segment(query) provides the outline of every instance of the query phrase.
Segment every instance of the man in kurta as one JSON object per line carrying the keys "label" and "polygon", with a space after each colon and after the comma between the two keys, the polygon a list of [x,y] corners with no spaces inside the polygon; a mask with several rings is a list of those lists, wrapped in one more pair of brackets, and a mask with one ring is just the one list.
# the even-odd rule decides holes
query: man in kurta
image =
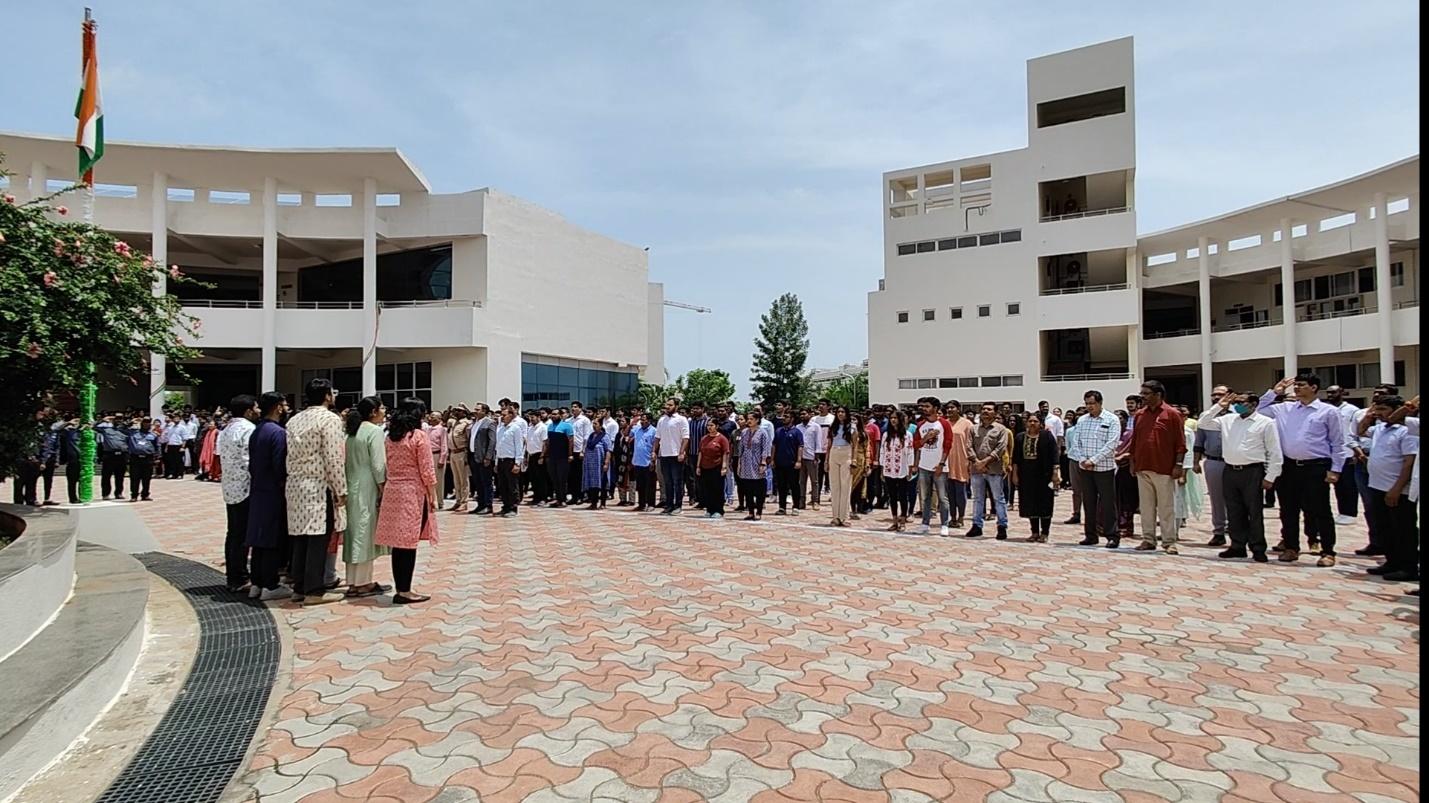
{"label": "man in kurta", "polygon": [[325,592],[324,569],[333,534],[346,530],[345,430],[339,417],[332,409],[335,393],[330,380],[314,377],[304,389],[305,409],[291,418],[288,424],[287,477],[286,485],[288,528],[293,542],[290,571],[293,581],[293,596],[305,605],[331,603],[345,598],[341,592]]}
{"label": "man in kurta", "polygon": [[279,583],[279,572],[283,561],[283,550],[288,547],[286,497],[287,453],[287,434],[280,421],[287,411],[287,402],[282,394],[270,391],[263,394],[258,401],[260,417],[248,441],[250,487],[246,545],[252,549],[252,584],[249,595],[266,601],[292,597],[291,589]]}

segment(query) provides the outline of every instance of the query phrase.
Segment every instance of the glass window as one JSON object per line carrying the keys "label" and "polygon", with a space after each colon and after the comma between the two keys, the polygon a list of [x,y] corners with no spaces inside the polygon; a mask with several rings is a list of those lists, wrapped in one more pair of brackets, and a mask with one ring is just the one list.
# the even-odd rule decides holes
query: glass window
{"label": "glass window", "polygon": [[379,394],[385,406],[390,410],[395,410],[397,406],[397,394],[393,392],[386,392]]}
{"label": "glass window", "polygon": [[909,312],[905,311],[901,311],[897,313],[897,323],[907,323],[909,320]]}
{"label": "glass window", "polygon": [[522,380],[523,386],[533,384],[537,381],[537,364],[523,361],[522,366]]}
{"label": "glass window", "polygon": [[430,362],[419,362],[415,364],[415,382],[414,387],[421,388],[430,388],[432,385],[432,367]]}
{"label": "glass window", "polygon": [[1332,292],[1334,296],[1340,296],[1351,295],[1357,292],[1357,282],[1356,275],[1353,271],[1335,274],[1332,283]]}
{"label": "glass window", "polygon": [[935,388],[936,380],[931,378],[922,378],[918,379],[918,389],[930,389]]}
{"label": "glass window", "polygon": [[559,380],[559,376],[558,367],[554,365],[542,364],[537,364],[537,383],[541,385],[552,386],[558,384]]}
{"label": "glass window", "polygon": [[1363,267],[1358,270],[1358,292],[1363,293],[1375,292],[1375,276],[1373,267]]}
{"label": "glass window", "polygon": [[360,392],[362,388],[360,368],[339,368],[333,370],[331,380],[334,386],[339,392],[348,393],[355,393]]}
{"label": "glass window", "polygon": [[430,390],[419,390],[414,394],[423,401],[430,411],[432,408],[432,394]]}
{"label": "glass window", "polygon": [[925,253],[935,251],[935,241],[926,241],[924,242],[920,242],[916,244],[916,249],[917,253]]}
{"label": "glass window", "polygon": [[1380,383],[1380,375],[1378,362],[1360,364],[1359,368],[1360,380],[1365,383],[1358,387],[1364,387],[1371,388]]}
{"label": "glass window", "polygon": [[938,251],[956,249],[956,239],[946,239],[937,241],[937,247]]}
{"label": "glass window", "polygon": [[901,379],[897,381],[899,389],[916,389],[916,380],[912,379]]}
{"label": "glass window", "polygon": [[1020,303],[1017,302],[1007,303],[1007,315],[1011,316],[1020,315]]}
{"label": "glass window", "polygon": [[1005,244],[1016,242],[1020,242],[1021,238],[1021,234],[1020,230],[1011,230],[1001,232],[1000,237],[1000,243]]}
{"label": "glass window", "polygon": [[999,243],[1000,234],[995,232],[993,233],[983,234],[979,236],[979,245],[982,246],[994,245]]}
{"label": "glass window", "polygon": [[978,237],[974,235],[972,236],[964,236],[957,238],[957,248],[965,248],[976,247],[978,244]]}
{"label": "glass window", "polygon": [[1004,387],[1005,386],[1022,386],[1023,382],[1023,378],[1022,375],[1009,375],[1002,377]]}
{"label": "glass window", "polygon": [[979,386],[979,379],[976,377],[960,377],[958,381],[959,387],[970,387],[975,388]]}
{"label": "glass window", "polygon": [[[442,300],[451,298],[451,244],[443,244],[438,246],[377,255],[377,297],[379,301],[420,300]],[[358,258],[301,269],[298,273],[298,300],[320,302],[362,302],[362,259]]]}
{"label": "glass window", "polygon": [[558,371],[559,380],[558,384],[564,386],[574,386],[579,384],[579,371],[576,367],[559,366]]}
{"label": "glass window", "polygon": [[1294,288],[1295,303],[1300,303],[1310,301],[1312,297],[1312,291],[1311,280],[1307,279],[1295,281]]}
{"label": "glass window", "polygon": [[931,309],[924,309],[922,312],[924,322],[931,321],[935,320],[935,310]]}
{"label": "glass window", "polygon": [[1390,264],[1391,283],[1391,287],[1401,287],[1405,284],[1404,266],[1403,262],[1394,262]]}
{"label": "glass window", "polygon": [[1399,387],[1403,387],[1407,384],[1406,379],[1405,361],[1401,360],[1394,361],[1394,372],[1395,376],[1393,384]]}
{"label": "glass window", "polygon": [[897,252],[899,256],[910,255],[914,254],[916,252],[916,248],[915,244],[908,243],[906,244],[899,244],[897,247]]}
{"label": "glass window", "polygon": [[[395,389],[395,366],[390,364],[386,365],[379,364],[377,368],[377,386],[379,390],[388,391]],[[387,405],[390,407],[394,405]]]}
{"label": "glass window", "polygon": [[939,388],[957,388],[957,378],[946,378],[939,378]]}
{"label": "glass window", "polygon": [[963,317],[963,307],[953,307],[950,311],[951,318],[955,320]]}
{"label": "glass window", "polygon": [[1334,383],[1339,385],[1343,388],[1348,389],[1359,387],[1357,375],[1357,367],[1354,363],[1345,365],[1338,365],[1334,367]]}
{"label": "glass window", "polygon": [[983,318],[990,317],[990,305],[978,305],[978,316]]}
{"label": "glass window", "polygon": [[982,387],[1002,387],[1002,376],[983,376],[981,380]]}
{"label": "glass window", "polygon": [[1312,279],[1313,285],[1313,300],[1323,300],[1331,297],[1331,276],[1319,276]]}
{"label": "glass window", "polygon": [[1283,291],[1282,284],[1276,283],[1273,290],[1274,297],[1273,302],[1273,306],[1278,307],[1283,304]]}

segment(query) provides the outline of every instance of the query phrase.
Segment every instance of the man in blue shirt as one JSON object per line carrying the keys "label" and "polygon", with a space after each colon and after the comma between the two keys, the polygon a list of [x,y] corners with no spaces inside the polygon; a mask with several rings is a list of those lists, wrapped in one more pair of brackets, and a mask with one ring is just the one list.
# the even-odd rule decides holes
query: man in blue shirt
{"label": "man in blue shirt", "polygon": [[[707,418],[703,401],[693,401],[690,406],[689,421],[690,433],[686,465],[691,466],[697,465],[699,454],[699,445],[707,429]],[[692,470],[685,472],[684,480],[687,494],[693,501],[693,507],[698,510],[704,508],[697,486],[695,472]]]}
{"label": "man in blue shirt", "polygon": [[1404,493],[1413,475],[1418,449],[1418,438],[1405,425],[1391,421],[1391,415],[1405,403],[1398,395],[1376,397],[1370,411],[1361,422],[1360,428],[1363,432],[1370,421],[1374,422],[1368,432],[1373,441],[1368,457],[1368,481],[1373,517],[1378,526],[1380,539],[1386,551],[1386,562],[1367,571],[1371,574],[1378,575],[1389,581],[1412,581],[1418,579],[1418,564],[1416,506]]}
{"label": "man in blue shirt", "polygon": [[635,473],[637,492],[637,505],[634,512],[643,512],[653,507],[655,503],[653,452],[656,435],[656,429],[649,413],[641,413],[639,423],[632,428],[633,447],[631,464]]}
{"label": "man in blue shirt", "polygon": [[786,411],[783,416],[782,423],[775,432],[773,448],[774,465],[773,470],[778,496],[778,509],[775,515],[788,515],[787,504],[791,492],[794,499],[793,515],[798,515],[800,510],[804,510],[804,499],[802,485],[799,480],[799,470],[803,445],[803,434],[801,429],[796,423],[792,412]]}
{"label": "man in blue shirt", "polygon": [[150,501],[150,486],[155,461],[159,452],[159,438],[152,430],[152,421],[145,417],[138,427],[131,432],[128,438],[129,469],[130,477],[130,501]]}

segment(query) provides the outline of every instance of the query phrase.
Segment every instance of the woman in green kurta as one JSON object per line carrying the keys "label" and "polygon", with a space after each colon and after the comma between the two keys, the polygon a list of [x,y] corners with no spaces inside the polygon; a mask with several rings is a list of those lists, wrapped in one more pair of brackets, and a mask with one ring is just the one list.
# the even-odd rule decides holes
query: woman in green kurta
{"label": "woman in green kurta", "polygon": [[350,597],[363,597],[386,593],[391,590],[373,580],[373,563],[376,558],[390,554],[387,548],[374,544],[373,538],[382,488],[386,478],[386,454],[382,426],[387,411],[378,397],[370,396],[361,399],[353,410],[349,412],[346,424],[348,434],[345,467],[348,491],[346,503],[347,527],[343,542],[343,555],[350,585],[346,593]]}

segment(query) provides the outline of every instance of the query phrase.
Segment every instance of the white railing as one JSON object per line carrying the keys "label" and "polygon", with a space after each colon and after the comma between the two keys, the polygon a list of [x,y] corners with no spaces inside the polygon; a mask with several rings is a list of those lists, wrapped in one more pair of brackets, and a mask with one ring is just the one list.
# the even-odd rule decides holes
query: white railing
{"label": "white railing", "polygon": [[180,304],[185,307],[218,308],[257,309],[263,306],[262,301],[252,300],[199,299],[181,299]]}
{"label": "white railing", "polygon": [[1124,282],[1118,283],[1048,289],[1040,291],[1040,295],[1045,296],[1111,291],[1128,289],[1128,284]]}
{"label": "white railing", "polygon": [[[482,302],[475,300],[441,299],[443,300],[401,300],[379,301],[378,308],[482,308]],[[359,301],[350,302],[336,301],[279,301],[276,306],[281,309],[354,310],[361,310],[364,305]],[[256,300],[202,299],[185,299],[180,302],[185,307],[253,309],[261,309],[264,302]]]}
{"label": "white railing", "polygon": [[379,301],[378,306],[383,309],[392,308],[482,308],[482,302],[478,300],[460,299],[442,299],[438,300],[401,300]]}
{"label": "white railing", "polygon": [[1113,372],[1107,373],[1072,374],[1048,375],[1042,376],[1042,381],[1047,382],[1101,381],[1134,379],[1136,374],[1129,372]]}
{"label": "white railing", "polygon": [[1376,312],[1378,308],[1370,307],[1363,307],[1359,308],[1326,312],[1310,312],[1302,307],[1297,309],[1297,317],[1297,322],[1302,322],[1337,319],[1337,318],[1352,317]]}
{"label": "white railing", "polygon": [[1143,340],[1161,339],[1195,335],[1199,335],[1200,331],[1199,326],[1171,331],[1161,332],[1149,332],[1144,336]]}
{"label": "white railing", "polygon": [[1246,323],[1232,324],[1221,326],[1212,327],[1212,332],[1230,332],[1255,329],[1281,325],[1282,321],[1278,319],[1265,320]]}
{"label": "white railing", "polygon": [[1040,222],[1050,222],[1123,213],[1128,212],[1130,207],[1123,206],[1110,208],[1074,212],[1059,215],[1045,216],[1040,218]]}
{"label": "white railing", "polygon": [[1404,301],[1396,302],[1393,307],[1395,309],[1399,309],[1410,308],[1419,306],[1419,301],[1417,298]]}

